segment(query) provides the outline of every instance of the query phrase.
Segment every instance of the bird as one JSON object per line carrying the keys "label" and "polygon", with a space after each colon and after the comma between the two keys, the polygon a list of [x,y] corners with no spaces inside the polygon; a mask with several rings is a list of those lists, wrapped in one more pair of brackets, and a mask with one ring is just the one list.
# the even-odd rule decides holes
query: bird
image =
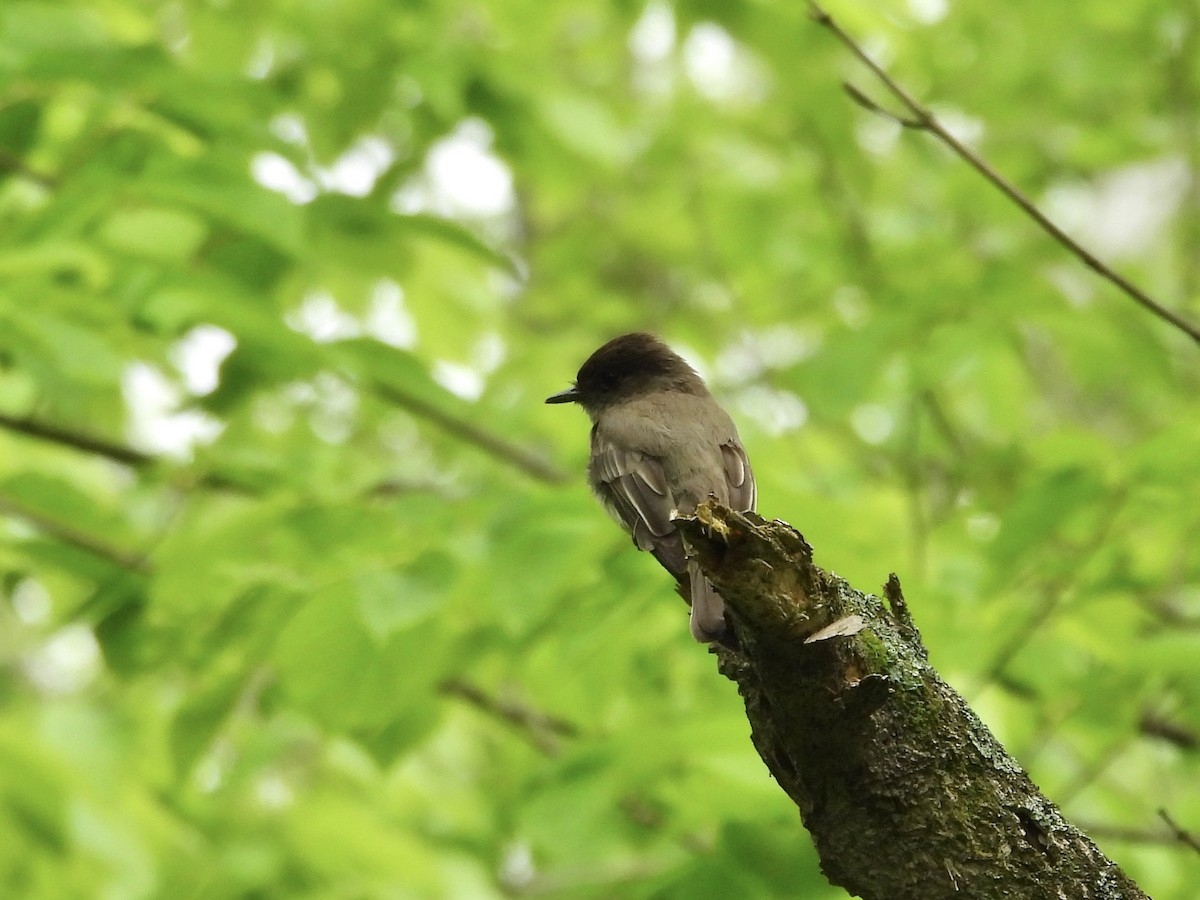
{"label": "bird", "polygon": [[548,404],[577,403],[592,422],[587,478],[589,486],[606,510],[630,534],[637,549],[650,552],[686,589],[691,601],[690,632],[699,643],[727,642],[729,631],[723,599],[686,552],[682,537],[674,523],[675,516],[692,514],[700,502],[712,495],[720,503],[740,512],[755,511],[757,499],[756,484],[748,457],[731,418],[712,396],[698,372],[652,333],[636,332],[615,337],[597,349],[581,366],[572,386],[545,399]]}

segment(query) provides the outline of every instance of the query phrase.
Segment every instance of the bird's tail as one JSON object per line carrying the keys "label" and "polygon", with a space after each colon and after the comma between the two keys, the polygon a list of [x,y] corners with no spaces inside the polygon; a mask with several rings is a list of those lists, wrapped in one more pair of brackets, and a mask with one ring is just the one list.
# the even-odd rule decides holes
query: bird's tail
{"label": "bird's tail", "polygon": [[690,626],[693,637],[699,642],[708,643],[719,640],[725,635],[728,629],[724,614],[725,606],[724,602],[713,586],[704,576],[695,562],[688,560],[688,571],[691,588],[691,605]]}

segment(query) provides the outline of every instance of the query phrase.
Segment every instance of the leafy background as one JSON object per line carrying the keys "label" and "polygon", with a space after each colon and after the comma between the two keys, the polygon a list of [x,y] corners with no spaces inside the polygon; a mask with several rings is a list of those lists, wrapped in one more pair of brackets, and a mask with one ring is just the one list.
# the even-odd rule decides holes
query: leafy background
{"label": "leafy background", "polygon": [[[799,526],[824,564],[868,591],[898,571],[935,661],[1057,802],[1159,900],[1195,896],[1200,856],[1172,837],[1156,810],[1200,831],[1200,526],[1196,347],[1097,280],[939,146],[849,102],[839,81],[879,89],[797,2],[305,0],[4,0],[0,17],[0,880],[8,897],[833,897],[796,813],[753,753],[737,695],[687,633],[685,610],[650,557],[636,554],[585,493],[586,422],[577,410],[542,406],[601,340],[633,328],[656,330],[695,361],[738,420],[759,476],[761,511]],[[830,6],[841,22],[956,129],[1070,229],[1172,307],[1200,319],[1200,9],[1156,0],[1102,0],[1082,5],[893,0]]]}

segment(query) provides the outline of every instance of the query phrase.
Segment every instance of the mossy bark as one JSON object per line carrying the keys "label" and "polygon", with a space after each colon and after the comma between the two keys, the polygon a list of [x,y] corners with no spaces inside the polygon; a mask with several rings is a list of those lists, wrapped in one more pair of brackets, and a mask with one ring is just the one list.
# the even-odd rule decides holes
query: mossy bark
{"label": "mossy bark", "polygon": [[860,592],[813,564],[811,548],[793,527],[706,503],[690,518],[676,520],[702,568],[725,598],[737,639],[717,649],[721,672],[737,683],[746,705],[755,747],[778,782],[796,804],[830,881],[867,900],[937,900],[941,898],[1047,898],[1112,900],[1147,896],[1048,800],[962,699],[933,669],[893,575],[882,598]]}

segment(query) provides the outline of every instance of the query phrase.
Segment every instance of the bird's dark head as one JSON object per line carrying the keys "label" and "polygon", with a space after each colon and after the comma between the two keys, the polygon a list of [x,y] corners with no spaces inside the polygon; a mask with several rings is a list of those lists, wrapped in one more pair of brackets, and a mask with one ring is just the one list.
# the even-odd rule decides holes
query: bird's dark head
{"label": "bird's dark head", "polygon": [[573,387],[547,398],[546,403],[577,402],[591,413],[608,406],[649,392],[666,391],[700,394],[707,392],[698,374],[680,357],[654,336],[646,333],[631,333],[612,339],[594,352],[580,368]]}

